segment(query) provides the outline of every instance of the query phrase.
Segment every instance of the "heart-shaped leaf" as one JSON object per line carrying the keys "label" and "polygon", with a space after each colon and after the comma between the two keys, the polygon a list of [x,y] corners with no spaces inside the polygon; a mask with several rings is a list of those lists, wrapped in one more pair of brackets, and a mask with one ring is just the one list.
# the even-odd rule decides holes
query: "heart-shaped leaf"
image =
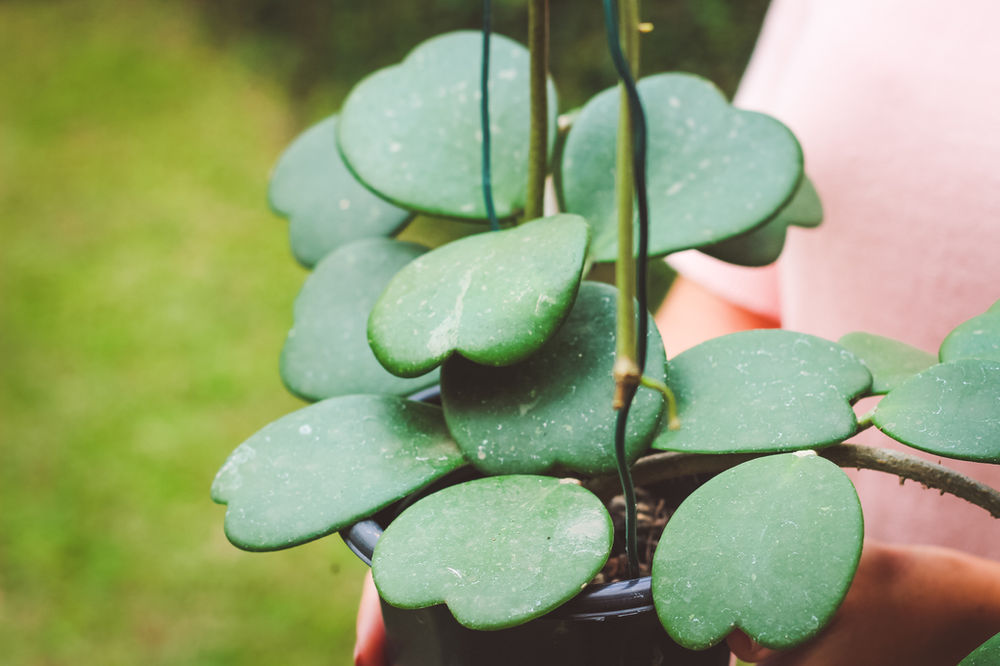
{"label": "heart-shaped leaf", "polygon": [[817,337],[789,331],[773,329],[740,332],[707,341],[680,354],[668,363],[667,379],[677,398],[680,429],[663,431],[652,444],[655,449],[712,453],[786,451],[818,447],[842,441],[856,432],[857,420],[849,402],[869,388],[872,378],[864,365],[842,346]]}
{"label": "heart-shaped leaf", "polygon": [[936,364],[937,360],[934,355],[894,339],[863,332],[852,332],[843,336],[838,342],[861,360],[871,372],[873,379],[870,394],[879,395],[886,393],[914,375]]}
{"label": "heart-shaped leaf", "polygon": [[407,395],[438,382],[438,374],[432,372],[417,378],[401,378],[386,371],[373,354],[367,342],[367,322],[371,308],[390,280],[401,268],[426,251],[422,246],[386,239],[365,239],[341,247],[322,260],[306,281],[295,303],[294,321],[281,354],[281,377],[291,392],[307,400],[319,400],[334,396],[365,393]]}
{"label": "heart-shaped leaf", "polygon": [[376,545],[371,568],[382,599],[402,608],[421,608],[444,602],[461,625],[476,629],[498,629],[517,625],[542,615],[573,597],[601,568],[609,555],[612,539],[611,519],[600,500],[582,487],[550,477],[532,476],[489,477],[447,488],[416,502],[391,523]]}
{"label": "heart-shaped leaf", "polygon": [[876,407],[873,417],[876,426],[891,437],[912,447],[951,458],[1000,463],[1000,362],[975,359],[961,359],[934,366],[912,378],[890,392]]}
{"label": "heart-shaped leaf", "polygon": [[859,561],[863,534],[863,522],[859,501],[849,478],[834,464],[808,452],[758,458],[723,472],[698,489],[674,512],[661,537],[652,565],[652,593],[658,616],[672,638],[685,647],[701,650],[719,642],[737,626],[764,646],[779,649],[791,648],[818,633],[832,617],[846,593]]}
{"label": "heart-shaped leaf", "polygon": [[[571,313],[553,337],[536,353],[517,364],[500,368],[478,365],[457,356],[447,360],[442,369],[442,402],[449,429],[468,459],[486,473],[541,473],[558,464],[590,475],[615,470],[614,431],[617,413],[612,407],[614,382],[612,374],[615,356],[616,289],[608,285],[583,281]],[[640,388],[630,410],[625,450],[632,461],[646,450],[659,424],[663,403],[661,396],[651,389]],[[661,382],[665,380],[663,344],[650,316],[647,349],[646,375]]]}
{"label": "heart-shaped leaf", "polygon": [[[650,253],[654,256],[715,244],[761,226],[788,204],[802,179],[802,153],[794,136],[779,122],[763,114],[733,109],[711,83],[691,75],[674,73],[646,77],[637,86],[648,115],[648,183],[650,218]],[[593,257],[599,261],[615,260],[617,244],[614,174],[619,94],[615,88],[598,94],[585,106],[571,128],[563,152],[559,182],[565,211],[582,214],[594,227]]]}
{"label": "heart-shaped leaf", "polygon": [[702,252],[721,260],[738,265],[758,267],[770,264],[777,260],[783,250],[788,226],[815,227],[822,223],[823,215],[821,202],[813,185],[807,177],[803,177],[795,196],[773,219],[757,229],[711,246],[701,248]]}
{"label": "heart-shaped leaf", "polygon": [[947,335],[940,346],[939,357],[942,362],[967,358],[973,358],[1000,362],[1000,308],[997,303],[985,313],[969,320],[958,326]]}
{"label": "heart-shaped leaf", "polygon": [[1000,663],[1000,632],[991,638],[960,662],[959,666],[995,666]]}
{"label": "heart-shaped leaf", "polygon": [[[381,195],[405,207],[436,215],[481,219],[486,217],[481,178],[482,138],[480,107],[482,33],[464,30],[439,36],[418,45],[401,64],[381,70],[365,78],[352,90],[342,108],[338,139],[343,157],[359,179]],[[497,216],[510,217],[523,208],[527,181],[530,119],[529,54],[526,48],[496,33],[491,37],[489,89],[492,189]],[[549,153],[554,144],[557,101],[553,84],[548,84]]]}
{"label": "heart-shaped leaf", "polygon": [[272,210],[290,219],[289,231],[293,255],[304,266],[311,267],[336,247],[360,238],[389,236],[402,227],[411,216],[409,211],[399,208],[375,196],[360,184],[345,166],[336,146],[336,116],[330,116],[300,134],[281,155],[271,175],[268,197]]}
{"label": "heart-shaped leaf", "polygon": [[467,237],[438,248],[413,261],[396,275],[373,307],[368,324],[368,338],[377,359],[391,372],[406,377],[422,374],[437,366],[456,351],[476,363],[505,366],[527,357],[548,340],[568,313],[578,288],[589,237],[587,223],[576,215],[558,215],[536,220],[516,228]]}
{"label": "heart-shaped leaf", "polygon": [[386,396],[345,396],[313,404],[269,424],[238,447],[219,471],[212,486],[212,500],[226,505],[225,532],[232,543],[246,550],[263,551],[289,547],[322,537],[365,517],[462,465],[465,461],[448,434],[439,407]]}

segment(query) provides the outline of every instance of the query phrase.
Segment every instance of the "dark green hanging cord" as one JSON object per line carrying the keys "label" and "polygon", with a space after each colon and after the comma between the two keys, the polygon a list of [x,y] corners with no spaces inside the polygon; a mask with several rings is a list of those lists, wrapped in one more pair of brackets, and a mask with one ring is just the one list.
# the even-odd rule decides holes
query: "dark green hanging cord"
{"label": "dark green hanging cord", "polygon": [[[646,185],[646,121],[634,79],[621,47],[619,36],[618,9],[616,0],[603,0],[607,38],[611,57],[620,79],[625,87],[633,133],[633,170],[635,194],[639,220],[636,272],[636,293],[639,304],[636,359],[640,372],[644,371],[646,356],[646,341],[648,333],[648,298],[646,284],[648,257],[648,207]],[[636,528],[636,503],[634,486],[625,451],[625,441],[627,420],[636,389],[632,388],[626,393],[624,404],[617,416],[615,436],[615,452],[626,506],[625,527],[625,543],[630,577],[636,577],[639,573]]]}
{"label": "dark green hanging cord", "polygon": [[491,229],[495,231],[499,230],[499,223],[495,210],[492,192],[491,171],[491,154],[488,85],[489,77],[489,64],[491,25],[491,0],[483,0],[483,39],[481,85],[481,123],[482,145],[482,186],[485,205]]}

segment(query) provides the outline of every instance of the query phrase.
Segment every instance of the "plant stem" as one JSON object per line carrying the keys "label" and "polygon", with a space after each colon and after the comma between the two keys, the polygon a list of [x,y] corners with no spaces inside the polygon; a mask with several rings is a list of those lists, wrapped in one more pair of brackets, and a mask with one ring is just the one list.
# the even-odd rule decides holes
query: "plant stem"
{"label": "plant stem", "polygon": [[655,380],[645,375],[640,378],[640,384],[645,387],[658,391],[664,398],[667,403],[667,426],[669,430],[677,430],[680,426],[680,421],[678,417],[678,412],[676,396],[670,388],[664,383]]}
{"label": "plant stem", "polygon": [[[904,452],[846,442],[819,449],[816,454],[842,467],[874,470],[896,475],[903,481],[912,480],[930,488],[954,495],[986,510],[995,518],[1000,518],[1000,491],[944,466],[929,462]],[[700,474],[712,474],[720,472],[752,459],[772,454],[704,454],[673,452],[664,452],[647,456],[636,462],[632,469],[634,478],[639,485]],[[587,481],[583,485],[602,498],[609,498],[617,492],[616,478],[604,475]]]}
{"label": "plant stem", "polygon": [[530,109],[529,162],[524,219],[529,220],[541,217],[544,213],[544,192],[547,173],[548,143],[548,114],[547,93],[549,13],[548,0],[529,0],[529,18],[528,41],[530,53]]}
{"label": "plant stem", "polygon": [[872,426],[872,421],[875,411],[875,407],[870,410],[857,418],[857,432],[860,432]]}
{"label": "plant stem", "polygon": [[489,65],[492,11],[491,6],[491,0],[483,0],[483,15],[481,69],[481,108],[482,160],[481,169],[482,189],[484,200],[484,204],[491,230],[496,231],[500,229],[495,209],[492,190],[491,169],[491,135],[489,113]]}
{"label": "plant stem", "polygon": [[[613,372],[615,384],[613,407],[618,410],[615,432],[615,453],[619,479],[625,502],[624,538],[629,577],[638,577],[637,512],[634,485],[625,449],[628,415],[642,375],[646,352],[648,315],[645,310],[645,263],[647,214],[645,196],[645,123],[634,83],[638,56],[638,0],[625,0],[616,8],[616,0],[604,0],[605,20],[611,56],[620,80],[621,91],[616,161],[616,194],[618,218],[618,255],[616,263],[616,284],[618,288],[616,337],[616,356]],[[635,307],[637,287],[633,237],[633,197],[638,197],[640,224],[640,260],[643,266],[641,301],[643,307],[637,327]]]}
{"label": "plant stem", "polygon": [[[615,281],[618,292],[617,313],[616,358],[614,369],[616,388],[613,403],[614,409],[621,409],[629,392],[634,392],[643,371],[637,365],[637,342],[635,303],[636,285],[633,224],[634,174],[633,166],[634,152],[634,132],[626,85],[622,80],[619,84],[620,95],[616,161],[615,165],[618,254],[615,266]],[[637,0],[624,0],[618,4],[618,18],[622,51],[633,78],[638,70]]]}

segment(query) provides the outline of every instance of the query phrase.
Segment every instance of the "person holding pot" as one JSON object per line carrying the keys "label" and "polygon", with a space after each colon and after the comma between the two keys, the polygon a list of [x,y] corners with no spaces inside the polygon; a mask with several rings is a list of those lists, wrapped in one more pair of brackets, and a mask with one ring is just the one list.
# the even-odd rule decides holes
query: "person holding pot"
{"label": "person holding pot", "polygon": [[[808,173],[824,202],[825,222],[816,230],[790,229],[782,259],[764,269],[737,268],[691,250],[671,258],[680,275],[656,318],[670,356],[709,338],[743,329],[780,326],[834,340],[853,330],[885,335],[933,352],[951,328],[987,310],[1000,296],[1000,118],[996,110],[1000,100],[1000,43],[993,34],[1000,21],[1000,5],[993,0],[966,0],[958,6],[938,0],[773,0],[735,101],[737,107],[769,113],[789,126],[802,143]],[[938,666],[955,663],[1000,629],[1000,523],[978,507],[875,471],[850,472],[864,507],[866,538],[861,563],[846,599],[831,624],[813,641],[785,653],[765,649],[737,630],[727,640],[739,659],[771,666],[879,665]],[[384,635],[377,596],[369,577],[358,615],[357,666],[383,666]],[[1000,487],[1000,466],[948,460],[950,466],[993,487]],[[857,439],[883,447],[900,446],[871,429]]]}
{"label": "person holding pot", "polygon": [[[1000,17],[1000,5],[990,0],[968,0],[957,6],[934,0],[774,0],[734,103],[741,108],[765,112],[786,123],[802,143],[807,171],[824,203],[825,221],[818,229],[790,229],[781,260],[760,270],[731,266],[696,252],[676,254],[672,262],[682,275],[657,316],[669,356],[710,337],[742,329],[778,326],[835,340],[853,330],[889,336],[934,353],[953,327],[986,311],[1000,296],[1000,172],[995,165],[1000,156],[1000,77],[996,72],[1000,48],[991,28]],[[762,649],[737,632],[728,641],[741,660],[777,665],[954,664],[1000,629],[1000,522],[978,507],[875,471],[850,471],[863,505],[867,535],[861,564],[845,602],[830,626],[816,640],[785,655]],[[1000,487],[1000,466],[947,460],[943,463],[995,488]],[[872,428],[856,439],[883,447],[902,447]]]}

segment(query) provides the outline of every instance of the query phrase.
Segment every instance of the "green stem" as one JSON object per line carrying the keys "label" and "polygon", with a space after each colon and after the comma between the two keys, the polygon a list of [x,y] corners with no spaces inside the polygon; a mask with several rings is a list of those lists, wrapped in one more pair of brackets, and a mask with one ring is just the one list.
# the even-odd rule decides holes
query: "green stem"
{"label": "green stem", "polygon": [[[616,337],[616,357],[613,371],[615,384],[613,407],[618,410],[615,432],[615,452],[619,478],[625,503],[624,537],[629,577],[638,577],[637,517],[635,488],[625,450],[628,414],[641,378],[644,353],[640,356],[638,350],[645,352],[646,339],[638,340],[635,306],[636,292],[636,273],[633,236],[633,199],[636,193],[635,140],[630,92],[626,83],[634,79],[638,66],[638,0],[622,0],[615,15],[613,0],[604,0],[610,50],[621,80],[616,162],[616,199],[618,218],[618,253],[615,271],[618,291]],[[645,330],[647,312],[639,314],[643,319],[641,329]]]}
{"label": "green stem", "polygon": [[[820,448],[816,453],[841,467],[873,470],[898,476],[901,482],[909,480],[943,493],[948,493],[986,510],[995,518],[1000,518],[1000,491],[945,466],[930,462],[905,452],[846,442]],[[638,460],[633,467],[633,475],[638,485],[651,484],[666,480],[698,475],[715,474],[752,459],[770,455],[774,453],[714,454],[663,452],[649,455]],[[609,475],[586,480],[583,485],[600,497],[609,498],[619,491],[616,477]]]}
{"label": "green stem", "polygon": [[529,21],[528,38],[530,54],[530,107],[529,164],[524,219],[529,220],[541,217],[544,213],[544,192],[547,173],[548,143],[548,120],[547,87],[548,53],[548,19],[549,13],[548,0],[531,0],[529,4]]}
{"label": "green stem", "polygon": [[[615,377],[616,381],[615,407],[620,408],[623,403],[627,385],[636,386],[642,371],[637,365],[637,341],[635,303],[636,285],[633,224],[634,174],[633,168],[634,138],[627,91],[624,83],[620,82],[619,117],[615,174],[618,246],[618,254],[615,266],[615,281],[618,292]],[[634,77],[638,70],[637,25],[638,8],[636,0],[622,0],[618,5],[619,15],[620,39],[623,52]]]}
{"label": "green stem", "polygon": [[872,426],[872,420],[875,413],[875,408],[872,408],[871,410],[857,418],[857,432],[860,432]]}
{"label": "green stem", "polygon": [[676,397],[673,391],[665,384],[644,375],[640,379],[640,384],[645,387],[655,390],[661,393],[667,403],[668,419],[667,426],[669,430],[677,430],[680,426],[680,421],[678,417],[678,413]]}

